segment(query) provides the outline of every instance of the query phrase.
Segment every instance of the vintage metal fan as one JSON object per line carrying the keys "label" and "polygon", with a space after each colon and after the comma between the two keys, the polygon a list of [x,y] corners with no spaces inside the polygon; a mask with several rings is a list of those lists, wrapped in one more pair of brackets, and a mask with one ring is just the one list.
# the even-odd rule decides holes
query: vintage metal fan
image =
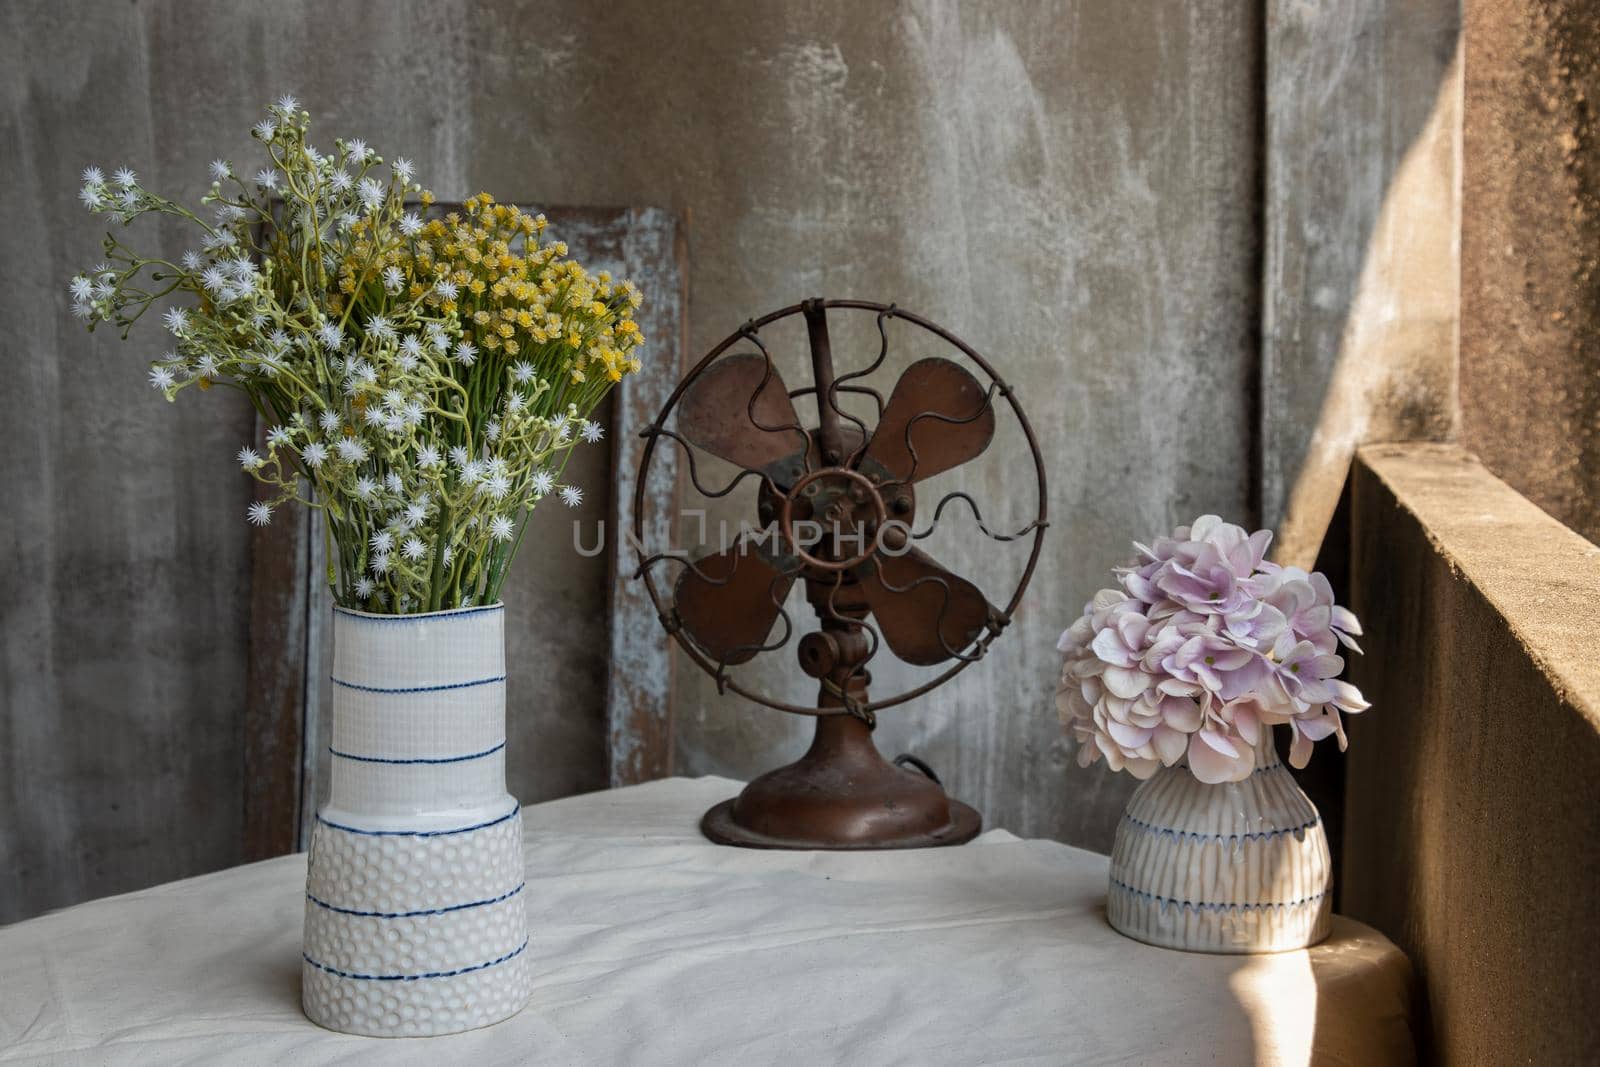
{"label": "vintage metal fan", "polygon": [[[911,757],[885,761],[871,740],[877,711],[925,694],[980,658],[1011,619],[1037,562],[1045,526],[1045,478],[1040,450],[1014,394],[981,356],[949,331],[897,307],[862,301],[812,299],[753,320],[715,347],[685,376],[649,429],[635,497],[635,544],[668,527],[660,515],[646,515],[646,486],[656,445],[667,438],[685,450],[694,487],[707,498],[725,497],[748,478],[759,479],[754,508],[759,523],[727,546],[694,559],[662,551],[642,558],[639,571],[668,631],[719,686],[772,708],[816,717],[815,741],[801,760],[756,778],[738,797],[708,811],[701,828],[714,842],[751,847],[845,849],[909,848],[962,843],[977,834],[982,820],[972,807],[949,798],[926,765]],[[952,491],[937,502],[928,528],[917,531],[918,483],[969,462],[987,450],[996,431],[995,396],[1004,397],[1029,446],[1032,462],[1018,460],[1013,476],[1037,483],[1038,515],[1013,534],[990,533],[971,494]],[[977,586],[918,549],[953,499],[968,505],[982,534],[999,542],[1032,536],[1031,554],[1004,608],[993,605]],[[772,699],[741,684],[729,670],[787,646],[795,627],[783,605],[795,581],[801,581],[820,626],[796,643],[800,667],[821,682],[816,707],[804,707]],[[986,384],[954,360],[934,355],[909,364],[887,398],[862,382],[883,367],[889,348],[888,321],[900,319],[962,355],[988,379]],[[828,328],[828,312],[872,312],[882,344],[869,366],[836,378]],[[810,350],[813,385],[791,391],[781,379],[759,331],[796,313],[804,317]],[[926,684],[888,699],[869,699],[867,663],[883,649],[911,665],[951,667]],[[696,452],[708,453],[743,469],[727,486],[709,490],[700,482]],[[875,425],[843,409],[841,395],[869,398],[877,409]],[[668,599],[651,574],[668,560],[679,565]],[[803,426],[794,400],[814,396],[819,425]],[[755,351],[730,352],[743,341]],[[781,618],[782,636],[768,640]]]}

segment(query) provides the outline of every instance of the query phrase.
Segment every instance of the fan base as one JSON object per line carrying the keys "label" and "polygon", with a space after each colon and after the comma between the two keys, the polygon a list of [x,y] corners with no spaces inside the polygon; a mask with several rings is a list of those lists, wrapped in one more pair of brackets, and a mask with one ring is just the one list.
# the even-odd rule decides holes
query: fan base
{"label": "fan base", "polygon": [[742,826],[736,819],[734,810],[739,798],[732,798],[709,809],[701,820],[700,829],[706,838],[719,845],[759,849],[816,850],[834,851],[911,849],[960,845],[972,840],[981,830],[982,816],[974,809],[961,801],[948,800],[952,819],[945,827],[935,832],[867,840],[843,841],[826,839],[770,836]]}
{"label": "fan base", "polygon": [[940,785],[924,775],[900,768],[881,758],[864,723],[845,714],[818,718],[816,740],[803,758],[751,781],[740,795],[710,809],[700,823],[704,836],[719,844],[748,848],[814,850],[890,850],[958,845],[973,839],[981,829],[981,815],[971,807],[948,797]]}

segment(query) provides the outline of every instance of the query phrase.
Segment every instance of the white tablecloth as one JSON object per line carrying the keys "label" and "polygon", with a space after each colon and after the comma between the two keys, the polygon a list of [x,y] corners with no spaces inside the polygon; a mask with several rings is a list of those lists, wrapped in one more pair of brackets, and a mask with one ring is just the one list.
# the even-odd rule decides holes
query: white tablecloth
{"label": "white tablecloth", "polygon": [[1024,841],[998,830],[965,847],[894,853],[782,853],[714,847],[695,831],[700,812],[739,789],[735,781],[673,779],[526,808],[528,894],[536,975],[533,1001],[518,1017],[484,1030],[432,1039],[384,1040],[333,1035],[307,1022],[299,1008],[304,856],[286,857],[86,904],[0,930],[0,1062],[124,1064],[525,1063],[1167,1063],[1324,1062],[1371,1065],[1410,1060],[1407,963],[1387,939],[1359,924],[1337,918],[1332,940],[1311,950],[1255,958],[1190,955],[1124,940],[1104,923],[1107,858],[1047,841]]}

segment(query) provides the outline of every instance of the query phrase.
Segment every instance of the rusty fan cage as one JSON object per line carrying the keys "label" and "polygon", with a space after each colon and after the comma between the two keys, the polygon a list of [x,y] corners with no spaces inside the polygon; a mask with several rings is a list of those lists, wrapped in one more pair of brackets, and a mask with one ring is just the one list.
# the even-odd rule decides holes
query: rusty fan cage
{"label": "rusty fan cage", "polygon": [[[1047,523],[1044,463],[1036,438],[1013,390],[981,355],[949,330],[895,306],[866,301],[811,299],[751,320],[712,349],[686,374],[647,430],[635,497],[633,538],[638,546],[663,517],[647,513],[646,488],[656,447],[667,440],[683,450],[691,483],[705,499],[726,498],[748,479],[755,479],[757,528],[745,528],[735,543],[691,560],[677,551],[643,552],[638,570],[666,630],[719,687],[763,705],[817,719],[813,744],[800,760],[756,778],[738,797],[713,807],[701,822],[704,833],[718,843],[763,848],[884,849],[959,844],[977,835],[982,819],[972,807],[950,798],[928,766],[910,756],[887,762],[871,740],[878,712],[923,696],[982,658],[1012,619],[1037,564]],[[959,489],[940,496],[925,527],[918,530],[917,484],[971,461],[988,450],[996,428],[997,397],[1006,403],[1026,442],[1030,458],[1014,468],[1037,483],[1038,514],[1017,531],[991,531],[974,497]],[[1032,539],[1027,562],[1003,607],[919,548],[956,501],[969,508],[979,534],[999,543]],[[797,630],[784,602],[796,581],[802,581],[818,627],[795,642],[800,667],[820,683],[814,707],[779,701],[739,681],[730,669],[787,647]],[[883,368],[890,351],[888,323],[907,323],[953,349],[987,381],[944,355],[918,359],[903,370],[887,399],[865,381]],[[879,351],[867,367],[836,377],[828,324],[829,312],[870,313],[876,317]],[[796,314],[804,318],[813,384],[790,391],[777,369],[761,331]],[[868,664],[884,650],[910,665],[948,668],[919,686],[883,699],[870,696]],[[710,489],[702,482],[696,457],[703,452],[742,468],[727,485]],[[875,426],[844,409],[840,396],[864,397],[877,411]],[[803,426],[794,401],[814,396],[818,425]],[[667,597],[653,572],[666,562],[680,567]]]}

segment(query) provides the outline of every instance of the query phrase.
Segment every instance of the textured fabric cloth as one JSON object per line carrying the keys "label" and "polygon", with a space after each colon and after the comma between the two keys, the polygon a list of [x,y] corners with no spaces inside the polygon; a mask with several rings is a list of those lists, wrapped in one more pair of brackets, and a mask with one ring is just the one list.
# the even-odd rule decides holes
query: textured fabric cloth
{"label": "textured fabric cloth", "polygon": [[473,1064],[1054,1063],[1403,1063],[1411,1060],[1408,962],[1385,938],[1360,924],[1336,918],[1332,939],[1310,950],[1249,958],[1195,955],[1153,948],[1122,938],[1104,922],[1107,858],[1047,841],[1024,841],[997,830],[964,847],[895,853],[782,853],[715,847],[696,833],[701,811],[738,791],[737,782],[675,779],[524,808],[534,990],[530,1006],[506,1023],[455,1036],[394,1041],[337,1035],[310,1024],[300,1010],[303,855],[282,858],[90,903],[0,930],[0,1063],[182,1064],[469,1063]]}

